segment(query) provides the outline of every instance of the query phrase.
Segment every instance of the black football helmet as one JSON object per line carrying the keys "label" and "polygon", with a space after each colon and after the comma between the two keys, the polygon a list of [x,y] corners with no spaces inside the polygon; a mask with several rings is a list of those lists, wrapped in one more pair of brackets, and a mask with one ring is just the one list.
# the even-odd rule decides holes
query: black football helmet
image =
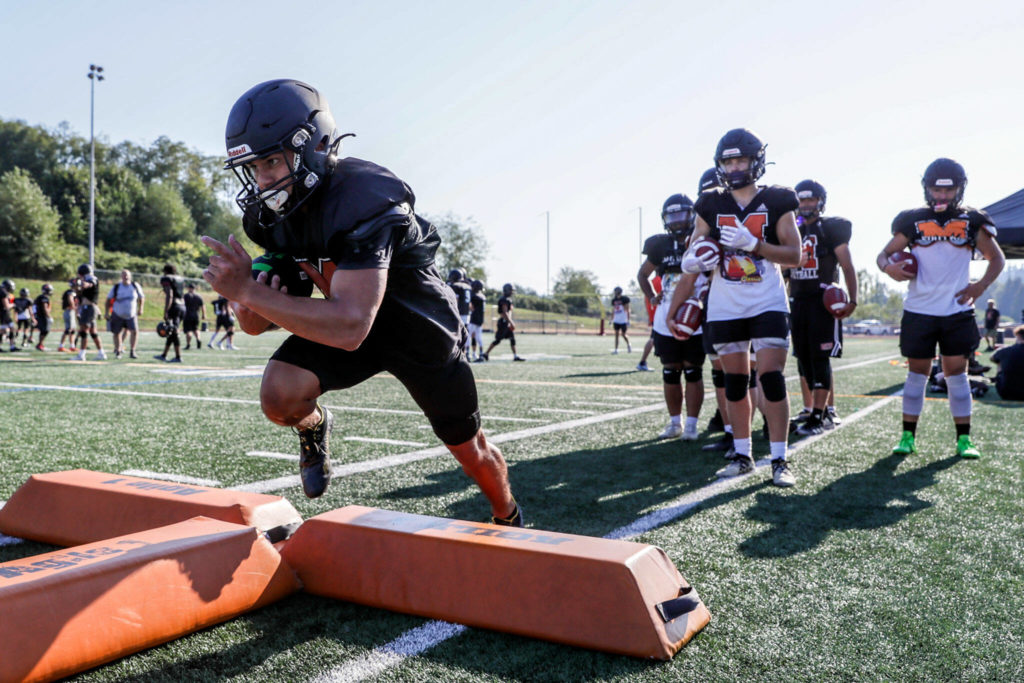
{"label": "black football helmet", "polygon": [[174,333],[178,330],[174,324],[167,321],[161,321],[157,324],[156,331],[159,337],[166,338]]}
{"label": "black football helmet", "polygon": [[89,264],[83,264],[78,267],[77,272],[79,276],[84,277],[88,276],[93,274],[93,267]]}
{"label": "black football helmet", "polygon": [[41,288],[42,294],[49,295],[53,293],[53,286],[48,283],[44,283]]}
{"label": "black football helmet", "polygon": [[699,182],[698,192],[698,196],[704,192],[721,186],[719,181],[717,169],[715,168],[708,168],[702,175]]}
{"label": "black football helmet", "polygon": [[[298,208],[334,169],[342,137],[338,133],[328,103],[314,87],[296,80],[279,79],[258,84],[242,95],[229,112],[225,135],[228,158],[224,166],[236,174],[243,186],[235,199],[240,208],[264,227],[272,227]],[[289,163],[291,173],[272,187],[261,190],[247,164],[282,151]]]}
{"label": "black football helmet", "polygon": [[[927,167],[922,178],[922,185],[926,203],[935,211],[956,210],[962,201],[967,181],[966,171],[960,163],[948,158],[938,158]],[[956,196],[949,205],[938,205],[928,189],[935,187],[953,187],[957,188]]]}
{"label": "black football helmet", "polygon": [[663,203],[662,218],[665,230],[677,237],[681,238],[691,233],[695,225],[696,215],[693,202],[685,194],[674,194]]}
{"label": "black football helmet", "polygon": [[[716,170],[721,186],[728,189],[736,189],[750,185],[754,183],[761,178],[765,171],[765,145],[756,134],[746,128],[739,128],[728,131],[718,142],[714,158]],[[750,164],[747,170],[727,173],[721,165],[724,160],[739,157],[750,158]]]}
{"label": "black football helmet", "polygon": [[452,268],[449,272],[447,282],[451,283],[460,282],[466,280],[466,276],[464,271],[460,268]]}
{"label": "black football helmet", "polygon": [[808,209],[802,208],[798,209],[798,213],[805,219],[811,219],[821,215],[824,211],[827,195],[825,188],[819,183],[809,178],[798,183],[795,188],[796,195],[799,200],[814,198],[818,200],[817,205],[815,209]]}
{"label": "black football helmet", "polygon": [[22,287],[19,292],[19,296],[22,298],[27,298],[30,296],[30,292],[28,288]]}
{"label": "black football helmet", "polygon": [[4,290],[9,294],[13,294],[16,288],[16,284],[12,281],[8,279],[4,279],[0,285],[0,289]]}
{"label": "black football helmet", "polygon": [[513,295],[515,291],[514,286],[510,283],[505,283],[502,287],[503,296],[508,297]]}
{"label": "black football helmet", "polygon": [[471,288],[473,292],[478,292],[484,290],[484,284],[480,279],[476,279],[472,281]]}

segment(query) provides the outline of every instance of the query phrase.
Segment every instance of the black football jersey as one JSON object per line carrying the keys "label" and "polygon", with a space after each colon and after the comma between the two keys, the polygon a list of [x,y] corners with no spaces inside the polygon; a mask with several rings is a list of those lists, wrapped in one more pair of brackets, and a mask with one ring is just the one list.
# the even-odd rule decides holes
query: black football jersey
{"label": "black football jersey", "polygon": [[193,293],[186,293],[184,296],[184,303],[186,311],[186,315],[190,317],[198,317],[204,302],[200,295]]}
{"label": "black football jersey", "polygon": [[666,233],[651,236],[645,241],[642,252],[650,263],[654,265],[658,276],[663,276],[667,273],[681,273],[681,261],[686,251],[686,242],[677,240],[671,235]]}
{"label": "black football jersey", "polygon": [[165,274],[160,278],[160,283],[170,295],[171,299],[171,305],[176,306],[184,306],[184,294],[185,286],[184,279],[178,275]]}
{"label": "black football jersey", "polygon": [[904,211],[897,215],[892,224],[892,234],[904,234],[908,239],[911,246],[927,247],[939,242],[947,242],[954,246],[974,249],[979,231],[986,225],[994,225],[992,220],[985,211],[968,207],[961,207],[954,211],[936,212],[929,206]]}
{"label": "black football jersey", "polygon": [[852,224],[848,220],[838,217],[822,217],[812,223],[804,222],[799,225],[803,251],[808,255],[802,267],[789,269],[791,297],[820,297],[822,285],[838,282],[838,261],[835,251],[836,247],[849,243],[852,231]]}
{"label": "black football jersey", "polygon": [[229,305],[229,300],[222,296],[212,301],[212,306],[215,314],[219,316],[227,316],[230,312]]}
{"label": "black football jersey", "polygon": [[61,301],[62,301],[62,309],[66,310],[71,309],[75,307],[75,300],[77,295],[74,290],[68,289],[63,293]]}
{"label": "black football jersey", "polygon": [[[504,312],[511,316],[511,312],[514,307],[512,300],[508,297],[503,296],[498,299],[497,308],[499,315]],[[507,325],[505,318],[499,317],[498,322],[499,325]]]}
{"label": "black football jersey", "polygon": [[269,229],[262,228],[247,216],[242,220],[247,236],[266,250],[283,252],[318,267],[328,284],[334,270],[388,269],[388,277],[384,297],[373,326],[394,330],[397,339],[407,340],[418,335],[446,334],[453,346],[458,344],[461,321],[452,293],[434,267],[434,257],[441,240],[434,226],[414,213],[415,197],[410,187],[385,168],[358,158],[341,159],[325,185],[315,190],[315,195],[284,221]]}
{"label": "black football jersey", "polygon": [[50,302],[49,296],[45,294],[41,294],[35,298],[34,303],[37,317],[46,315],[46,307]]}
{"label": "black football jersey", "polygon": [[470,324],[483,325],[484,321],[486,304],[486,298],[482,292],[477,292],[472,294],[472,310],[470,316]]}
{"label": "black football jersey", "polygon": [[20,315],[29,308],[32,304],[32,300],[26,297],[16,297],[13,302],[16,313]]}
{"label": "black football jersey", "polygon": [[746,207],[741,209],[730,192],[722,188],[717,188],[702,193],[695,204],[696,213],[710,226],[710,237],[720,241],[722,227],[743,225],[756,237],[772,244],[779,244],[777,233],[777,221],[787,213],[798,208],[799,202],[793,189],[773,185],[760,187],[758,192]]}
{"label": "black football jersey", "polygon": [[470,286],[464,282],[450,282],[449,285],[455,295],[458,313],[462,316],[470,315],[470,304],[472,297],[472,291]]}
{"label": "black football jersey", "polygon": [[82,285],[78,294],[79,298],[84,302],[87,301],[93,304],[97,303],[99,299],[99,283],[97,278],[93,275],[88,275],[82,278]]}

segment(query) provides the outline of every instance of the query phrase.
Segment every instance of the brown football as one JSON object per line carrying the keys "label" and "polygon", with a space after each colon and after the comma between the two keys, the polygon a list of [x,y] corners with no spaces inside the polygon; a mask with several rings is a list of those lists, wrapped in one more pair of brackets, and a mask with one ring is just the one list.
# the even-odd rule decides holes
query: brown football
{"label": "brown football", "polygon": [[695,333],[700,327],[703,317],[703,307],[699,299],[692,297],[685,301],[683,305],[677,310],[673,323],[676,331],[682,339],[687,339]]}
{"label": "brown football", "polygon": [[823,290],[823,303],[832,315],[837,316],[845,308],[849,301],[849,298],[845,290],[835,285],[830,284]]}
{"label": "brown football", "polygon": [[916,276],[918,272],[918,264],[915,256],[910,251],[900,251],[891,255],[889,258],[889,263],[902,263],[903,270],[910,275]]}

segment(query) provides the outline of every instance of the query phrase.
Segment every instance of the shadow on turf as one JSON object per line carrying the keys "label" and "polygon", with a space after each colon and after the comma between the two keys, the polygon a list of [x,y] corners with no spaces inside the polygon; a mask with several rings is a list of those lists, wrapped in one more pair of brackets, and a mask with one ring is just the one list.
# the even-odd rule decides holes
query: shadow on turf
{"label": "shadow on turf", "polygon": [[919,499],[917,492],[934,485],[938,474],[956,464],[960,459],[957,455],[896,474],[896,470],[904,460],[904,456],[891,455],[878,461],[869,469],[844,476],[813,494],[782,496],[766,492],[757,494],[755,504],[744,513],[751,519],[771,525],[769,529],[741,543],[740,550],[747,556],[761,558],[785,557],[807,551],[822,543],[832,532],[856,529],[876,529],[893,525],[911,514],[930,507],[932,503]]}
{"label": "shadow on turf", "polygon": [[606,377],[638,374],[639,371],[632,369],[628,369],[630,370],[607,372],[577,373],[563,375],[564,378],[583,378]]}

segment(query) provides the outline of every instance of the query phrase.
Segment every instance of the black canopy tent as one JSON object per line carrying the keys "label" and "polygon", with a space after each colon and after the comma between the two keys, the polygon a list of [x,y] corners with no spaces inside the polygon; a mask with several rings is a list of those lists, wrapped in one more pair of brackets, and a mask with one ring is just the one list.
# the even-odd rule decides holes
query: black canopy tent
{"label": "black canopy tent", "polygon": [[1008,259],[1024,259],[1024,188],[984,208],[992,219],[998,231],[997,240]]}

